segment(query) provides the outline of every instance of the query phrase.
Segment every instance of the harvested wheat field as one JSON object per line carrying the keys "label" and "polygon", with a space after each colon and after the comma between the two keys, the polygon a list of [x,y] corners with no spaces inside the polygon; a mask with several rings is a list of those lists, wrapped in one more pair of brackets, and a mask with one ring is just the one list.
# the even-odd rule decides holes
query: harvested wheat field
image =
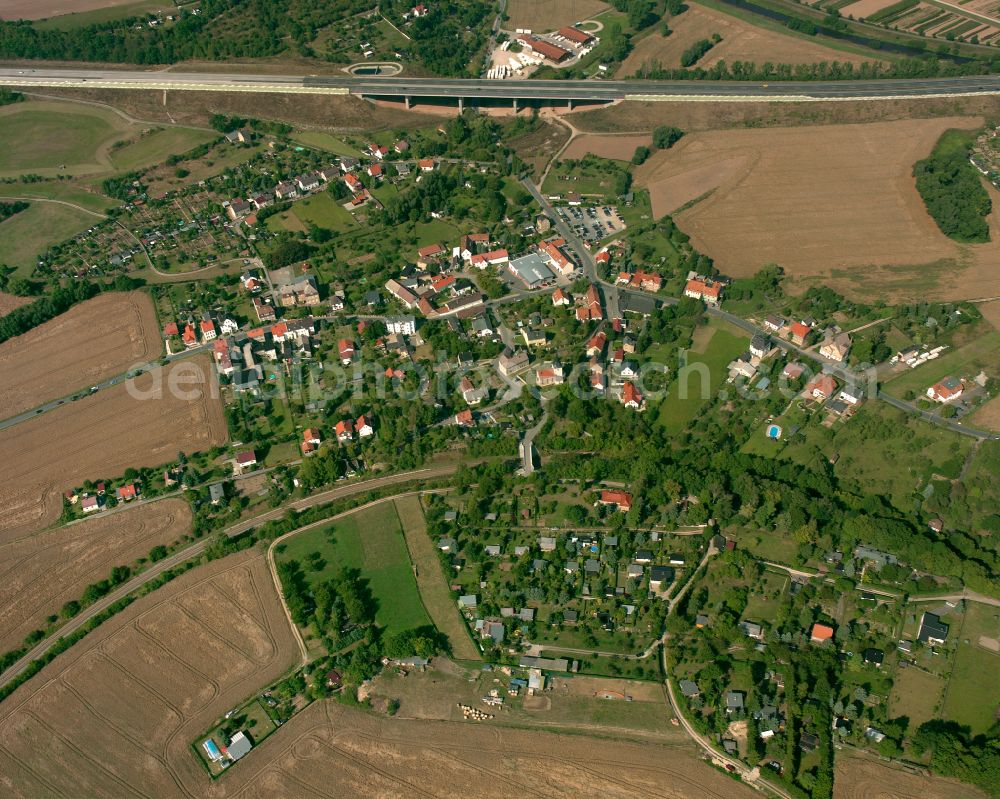
{"label": "harvested wheat field", "polygon": [[861,756],[852,755],[843,750],[837,753],[833,799],[985,799],[986,794],[970,786],[953,780],[910,773]]}
{"label": "harvested wheat field", "polygon": [[[0,544],[48,526],[59,517],[62,492],[87,480],[119,476],[129,467],[155,466],[174,460],[178,452],[204,451],[227,440],[227,428],[212,368],[206,355],[160,369],[74,402],[0,432],[0,506],[6,510],[0,522]],[[149,399],[132,396],[136,391],[149,391]],[[169,391],[170,382],[179,383],[180,391]]]}
{"label": "harvested wheat field", "polygon": [[687,11],[670,20],[671,36],[663,37],[658,30],[640,39],[616,73],[616,77],[630,77],[655,61],[662,67],[672,69],[681,67],[680,57],[684,50],[699,40],[711,39],[715,33],[722,37],[722,41],[711,48],[694,66],[708,68],[723,60],[730,64],[736,61],[763,63],[809,64],[826,61],[859,64],[872,60],[861,55],[832,48],[792,35],[786,35],[755,26],[732,15],[689,2]]}
{"label": "harvested wheat field", "polygon": [[30,297],[23,297],[2,292],[0,292],[0,317],[4,316],[17,308],[27,304],[32,301]]}
{"label": "harvested wheat field", "polygon": [[980,120],[960,117],[853,125],[708,132],[686,136],[672,150],[658,152],[637,171],[636,185],[650,189],[654,213],[659,217],[699,196],[709,195],[677,216],[677,221],[698,249],[713,257],[722,272],[734,277],[751,275],[768,263],[779,263],[800,287],[820,281],[855,298],[883,297],[890,302],[918,299],[956,300],[1000,295],[1000,195],[996,195],[992,222],[993,242],[981,245],[959,245],[943,235],[927,213],[912,176],[912,164],[929,153],[940,134],[951,127],[974,128]]}
{"label": "harvested wheat field", "polygon": [[[199,797],[224,794],[242,778],[224,778],[214,787],[189,744],[222,714],[280,676],[295,663],[297,651],[262,555],[247,552],[195,569],[137,602],[62,655],[0,705],[0,796],[37,799],[43,797],[130,799],[134,797]],[[244,770],[244,778],[253,777],[253,764]]]}
{"label": "harvested wheat field", "polygon": [[509,18],[504,25],[507,30],[528,29],[537,32],[547,32],[585,20],[609,8],[608,4],[599,0],[508,0],[506,11]]}
{"label": "harvested wheat field", "polygon": [[94,518],[40,534],[0,544],[0,652],[6,652],[20,645],[26,635],[43,624],[48,615],[57,613],[65,602],[79,598],[87,585],[107,578],[114,566],[128,564],[146,555],[153,546],[171,544],[191,532],[192,518],[188,502],[178,499],[167,499]]}
{"label": "harvested wheat field", "polygon": [[0,345],[0,372],[6,376],[0,384],[0,415],[7,418],[78,389],[87,387],[124,372],[137,363],[160,357],[161,343],[154,307],[150,297],[142,292],[101,294],[76,306],[52,320]]}
{"label": "harvested wheat field", "polygon": [[5,0],[0,6],[0,19],[8,20],[25,19],[36,20],[61,15],[136,4],[136,0]]}
{"label": "harvested wheat field", "polygon": [[588,135],[579,136],[573,140],[562,154],[560,160],[571,159],[580,159],[589,154],[603,158],[625,161],[630,161],[637,147],[642,146],[650,147],[652,142],[651,134],[627,135]]}
{"label": "harvested wheat field", "polygon": [[601,741],[598,755],[590,738],[509,729],[499,732],[484,725],[379,718],[329,702],[317,702],[295,717],[218,780],[211,781],[189,745],[222,714],[269,683],[294,664],[297,651],[262,556],[247,551],[193,570],[164,588],[142,598],[62,655],[0,705],[0,793],[12,799],[67,798],[176,797],[343,797],[381,799],[426,796],[472,799],[500,799],[518,795],[554,799],[631,799],[637,795],[679,799],[750,799],[752,791],[701,762],[692,746]]}

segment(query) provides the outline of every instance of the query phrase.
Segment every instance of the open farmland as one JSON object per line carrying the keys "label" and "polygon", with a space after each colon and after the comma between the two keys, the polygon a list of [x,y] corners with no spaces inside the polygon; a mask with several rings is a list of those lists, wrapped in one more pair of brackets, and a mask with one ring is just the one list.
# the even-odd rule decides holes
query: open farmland
{"label": "open farmland", "polygon": [[150,296],[141,292],[102,294],[76,306],[52,320],[0,345],[0,372],[6,376],[0,387],[0,415],[8,418],[50,400],[103,381],[126,371],[137,363],[159,357],[161,346],[155,311]]}
{"label": "open farmland", "polygon": [[1000,193],[993,191],[992,242],[979,245],[959,245],[943,235],[927,213],[912,176],[913,164],[930,152],[938,137],[949,128],[975,128],[980,120],[969,118],[943,118],[854,125],[709,132],[688,135],[671,150],[658,152],[638,170],[636,185],[650,190],[655,216],[661,216],[699,196],[709,195],[677,216],[678,223],[698,249],[713,257],[721,271],[735,277],[751,275],[767,263],[778,263],[800,285],[821,282],[854,297],[881,296],[891,303],[915,298],[953,300],[1000,295],[1000,273],[995,268],[1000,252]]}
{"label": "open farmland", "polygon": [[4,316],[17,308],[29,303],[32,301],[30,297],[22,297],[2,292],[0,292],[0,316]]}
{"label": "open farmland", "polygon": [[154,546],[171,544],[190,532],[192,519],[188,502],[178,499],[166,499],[130,508],[122,512],[92,518],[38,535],[26,537],[0,545],[0,631],[0,652],[8,651],[19,645],[27,634],[42,625],[48,615],[57,613],[65,602],[78,599],[87,585],[106,579],[115,565],[126,565],[147,554]]}
{"label": "open farmland", "polygon": [[724,12],[690,3],[686,12],[670,20],[671,35],[665,38],[657,29],[637,41],[633,50],[617,71],[617,78],[630,77],[656,62],[660,67],[668,69],[681,68],[681,54],[698,40],[710,39],[718,33],[723,39],[708,51],[694,66],[708,69],[723,60],[728,64],[738,61],[758,63],[807,64],[836,61],[857,64],[873,60],[857,53],[825,46],[808,37],[780,33],[757,26]]}
{"label": "open farmland", "polygon": [[860,755],[851,754],[849,750],[843,749],[837,753],[833,795],[835,799],[985,799],[986,794],[968,785],[949,779],[918,774],[892,767]]}
{"label": "open farmland", "polygon": [[[262,556],[245,553],[193,570],[162,589],[144,597],[60,657],[0,705],[0,794],[6,797],[75,797],[102,798],[223,796],[240,781],[224,780],[214,789],[188,743],[219,716],[285,672],[293,664],[296,650]],[[255,769],[250,768],[243,775],[251,778]]]}
{"label": "open farmland", "polygon": [[[6,0],[0,7],[0,19],[10,20],[21,19],[35,20],[63,15],[104,9],[133,6],[135,7],[134,13],[147,12],[151,3],[145,0],[78,0]],[[159,8],[170,8],[169,2],[164,1],[154,4]],[[132,13],[132,9],[124,8],[121,13]]]}
{"label": "open farmland", "polygon": [[504,24],[506,29],[528,29],[538,32],[552,31],[564,26],[586,20],[608,9],[610,5],[600,0],[508,0],[506,11],[510,19]]}
{"label": "open farmland", "polygon": [[[82,484],[84,480],[121,475],[129,467],[155,466],[173,460],[179,451],[190,452],[206,450],[227,440],[227,429],[220,400],[213,396],[214,370],[204,356],[156,370],[0,432],[0,506],[6,511],[0,523],[0,541],[7,541],[48,526],[59,517],[62,491]],[[129,392],[134,384],[135,392],[148,392],[149,398],[136,398]],[[183,390],[169,391],[171,381]]]}

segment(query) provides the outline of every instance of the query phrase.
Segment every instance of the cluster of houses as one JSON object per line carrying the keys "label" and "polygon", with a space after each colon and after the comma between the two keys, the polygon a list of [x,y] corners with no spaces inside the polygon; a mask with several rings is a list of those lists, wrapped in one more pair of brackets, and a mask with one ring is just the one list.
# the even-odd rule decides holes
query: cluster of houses
{"label": "cluster of houses", "polygon": [[[625,619],[637,619],[638,603],[630,598],[640,596],[665,597],[677,577],[677,569],[686,567],[687,557],[681,553],[658,554],[660,534],[652,532],[650,544],[636,548],[619,576],[619,536],[608,533],[598,534],[576,531],[565,534],[569,558],[561,562],[561,571],[583,600],[607,599],[623,610]],[[538,608],[529,607],[500,607],[498,615],[484,614],[478,594],[461,594],[458,599],[458,605],[480,640],[500,644],[512,638],[530,635],[530,624],[537,619]],[[559,548],[559,541],[553,535],[539,534],[537,541],[539,556],[531,560],[530,575],[541,575],[558,563],[552,558]],[[609,507],[618,512],[627,512],[633,505],[633,496],[625,490],[608,489],[599,491],[595,504]],[[532,549],[526,544],[513,546],[507,553],[502,543],[486,543],[481,550],[486,559],[522,558]],[[453,568],[459,571],[466,565],[455,536],[444,536],[437,541],[438,550],[450,556]],[[563,608],[546,619],[549,624],[575,625],[580,621],[579,610]],[[614,621],[607,611],[595,610],[593,615],[607,631],[614,630]],[[462,586],[452,585],[454,591]]]}
{"label": "cluster of houses", "polygon": [[[230,220],[252,226],[257,223],[256,213],[278,201],[287,201],[312,194],[333,182],[339,180],[346,186],[350,196],[347,207],[357,208],[369,203],[378,204],[377,200],[372,196],[359,176],[362,166],[359,159],[345,155],[338,162],[278,183],[271,189],[246,198],[235,198],[223,203],[223,207]],[[367,149],[373,161],[363,167],[368,178],[375,181],[382,181],[386,175],[382,162],[390,151],[382,145],[372,144]],[[438,167],[434,159],[418,159],[415,163],[420,172],[432,172]],[[409,163],[399,161],[396,165],[397,173],[402,176],[410,173]],[[402,154],[409,150],[408,142],[401,140],[394,144],[395,152]]]}
{"label": "cluster of houses", "polygon": [[284,364],[286,368],[309,359],[313,356],[314,344],[313,337],[317,330],[316,321],[311,316],[299,319],[283,320],[272,325],[257,327],[234,335],[216,339],[212,344],[215,363],[219,374],[227,378],[236,393],[256,391],[265,378],[264,364]]}
{"label": "cluster of houses", "polygon": [[227,317],[220,318],[217,314],[206,312],[198,320],[190,318],[180,323],[173,321],[166,323],[163,329],[163,335],[166,340],[168,354],[183,349],[190,349],[214,341],[221,335],[225,336],[235,334],[239,329],[239,324],[234,319]]}
{"label": "cluster of houses", "polygon": [[[95,484],[92,492],[79,493],[76,489],[67,489],[64,493],[64,499],[72,506],[79,505],[80,509],[85,516],[102,510],[107,506],[108,488],[104,482],[99,482]],[[136,481],[129,481],[114,489],[115,500],[119,503],[132,501],[141,498],[141,484]]]}

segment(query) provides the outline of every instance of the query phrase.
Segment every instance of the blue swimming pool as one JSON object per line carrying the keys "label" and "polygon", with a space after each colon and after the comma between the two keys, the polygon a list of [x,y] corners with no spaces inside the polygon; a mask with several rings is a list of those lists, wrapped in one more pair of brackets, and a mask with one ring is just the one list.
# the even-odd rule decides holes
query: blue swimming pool
{"label": "blue swimming pool", "polygon": [[772,424],[767,427],[766,434],[768,438],[776,440],[779,439],[782,433],[782,430],[780,426]]}

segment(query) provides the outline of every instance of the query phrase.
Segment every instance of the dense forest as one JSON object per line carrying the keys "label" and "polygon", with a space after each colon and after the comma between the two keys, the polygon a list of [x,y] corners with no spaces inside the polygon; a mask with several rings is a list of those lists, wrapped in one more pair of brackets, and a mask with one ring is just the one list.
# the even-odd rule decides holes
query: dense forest
{"label": "dense forest", "polygon": [[990,237],[986,216],[991,212],[992,204],[978,171],[969,161],[969,153],[972,141],[969,132],[950,129],[940,138],[930,156],[916,163],[914,167],[917,188],[923,199],[928,211],[944,234],[960,242],[987,242]]}

